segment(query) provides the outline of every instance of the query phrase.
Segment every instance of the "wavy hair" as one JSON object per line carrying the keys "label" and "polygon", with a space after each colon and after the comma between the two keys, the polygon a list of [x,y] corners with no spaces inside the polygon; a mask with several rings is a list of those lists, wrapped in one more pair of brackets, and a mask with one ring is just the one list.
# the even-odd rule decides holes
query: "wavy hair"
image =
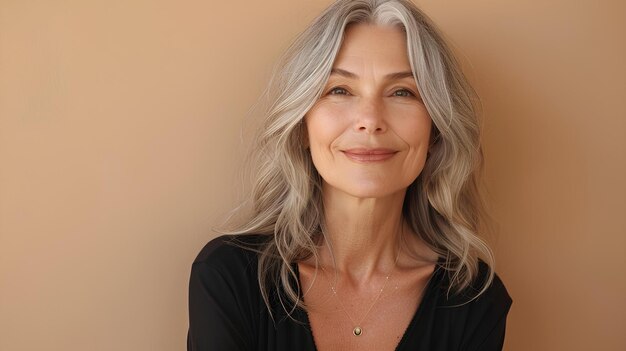
{"label": "wavy hair", "polygon": [[409,0],[339,0],[332,4],[301,33],[283,55],[275,69],[265,94],[267,102],[263,123],[253,146],[252,190],[249,198],[250,212],[230,233],[267,234],[268,240],[258,248],[258,278],[263,298],[270,311],[271,291],[276,291],[283,308],[290,314],[297,306],[304,306],[300,298],[300,288],[293,264],[310,257],[318,258],[317,247],[324,223],[321,190],[322,181],[303,142],[307,131],[303,119],[321,95],[342,42],[346,27],[353,24],[391,25],[403,30],[406,35],[408,56],[418,89],[433,123],[432,142],[424,169],[407,190],[403,207],[403,215],[413,231],[433,250],[446,260],[443,265],[450,277],[449,292],[461,292],[477,277],[479,256],[490,266],[488,277],[478,291],[477,296],[488,287],[493,278],[494,257],[488,246],[478,235],[484,213],[478,185],[479,174],[482,167],[482,155],[477,107],[478,98],[460,70],[459,65],[435,25]]}

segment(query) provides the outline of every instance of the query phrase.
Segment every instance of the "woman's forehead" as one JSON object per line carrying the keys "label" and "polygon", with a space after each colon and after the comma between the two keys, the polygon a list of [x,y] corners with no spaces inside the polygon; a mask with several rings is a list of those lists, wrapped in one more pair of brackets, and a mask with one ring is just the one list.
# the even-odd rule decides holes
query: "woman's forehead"
{"label": "woman's forehead", "polygon": [[334,63],[333,68],[345,70],[356,74],[363,73],[373,69],[377,71],[376,73],[384,74],[409,70],[411,66],[409,60],[407,53],[406,37],[403,31],[396,27],[388,26],[380,26],[364,24],[350,26],[346,31],[342,45]]}

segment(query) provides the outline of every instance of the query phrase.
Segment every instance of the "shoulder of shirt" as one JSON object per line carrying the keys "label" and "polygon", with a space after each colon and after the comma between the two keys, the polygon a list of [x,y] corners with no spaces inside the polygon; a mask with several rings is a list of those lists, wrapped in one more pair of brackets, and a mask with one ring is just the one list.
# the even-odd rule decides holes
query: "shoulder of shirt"
{"label": "shoulder of shirt", "polygon": [[219,270],[236,268],[237,266],[244,265],[256,264],[258,251],[261,250],[264,244],[270,237],[266,235],[244,234],[238,235],[221,235],[209,241],[200,251],[194,261],[192,265],[205,265]]}
{"label": "shoulder of shirt", "polygon": [[450,306],[456,306],[482,304],[491,305],[500,305],[504,308],[508,309],[512,302],[512,300],[503,282],[498,275],[494,272],[493,280],[485,289],[485,284],[489,278],[490,268],[485,262],[479,259],[478,268],[478,272],[470,284],[462,291],[455,294],[451,292],[447,294],[447,284],[442,284],[441,288],[446,295],[446,301],[445,305]]}

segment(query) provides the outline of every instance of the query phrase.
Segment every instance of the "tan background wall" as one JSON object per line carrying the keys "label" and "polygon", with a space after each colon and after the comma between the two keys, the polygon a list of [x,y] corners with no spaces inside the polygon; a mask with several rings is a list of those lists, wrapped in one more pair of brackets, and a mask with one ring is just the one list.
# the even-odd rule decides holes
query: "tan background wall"
{"label": "tan background wall", "polygon": [[[210,229],[234,203],[240,189],[235,177],[245,144],[239,140],[245,117],[269,76],[272,63],[289,41],[329,0],[200,1],[176,0],[36,1],[0,0],[0,350],[183,350],[187,326],[186,291],[190,264],[200,247],[214,235]],[[484,99],[487,178],[500,234],[496,242],[499,271],[515,301],[509,320],[506,350],[625,350],[626,302],[626,183],[626,1],[512,1],[421,0],[417,3],[438,22],[463,57],[469,75]]]}

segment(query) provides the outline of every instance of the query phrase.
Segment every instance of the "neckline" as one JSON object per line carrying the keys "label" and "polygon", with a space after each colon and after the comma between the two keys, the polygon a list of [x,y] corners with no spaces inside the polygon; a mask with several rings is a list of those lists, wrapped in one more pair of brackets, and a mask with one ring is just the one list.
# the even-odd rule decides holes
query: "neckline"
{"label": "neckline", "polygon": [[[395,351],[399,351],[401,347],[405,344],[408,337],[415,328],[424,308],[423,306],[428,305],[426,301],[432,299],[433,292],[439,279],[434,279],[442,270],[441,268],[445,258],[440,256],[435,265],[435,267],[429,279],[421,293],[421,299],[413,315],[400,340],[394,349]],[[318,350],[313,333],[307,309],[298,306],[296,310],[304,322],[304,326],[306,327],[309,339],[311,340],[314,351]],[[299,269],[297,262],[292,264],[296,274],[297,281],[300,287],[302,287]],[[303,302],[303,296],[302,289],[300,289],[299,297]]]}

